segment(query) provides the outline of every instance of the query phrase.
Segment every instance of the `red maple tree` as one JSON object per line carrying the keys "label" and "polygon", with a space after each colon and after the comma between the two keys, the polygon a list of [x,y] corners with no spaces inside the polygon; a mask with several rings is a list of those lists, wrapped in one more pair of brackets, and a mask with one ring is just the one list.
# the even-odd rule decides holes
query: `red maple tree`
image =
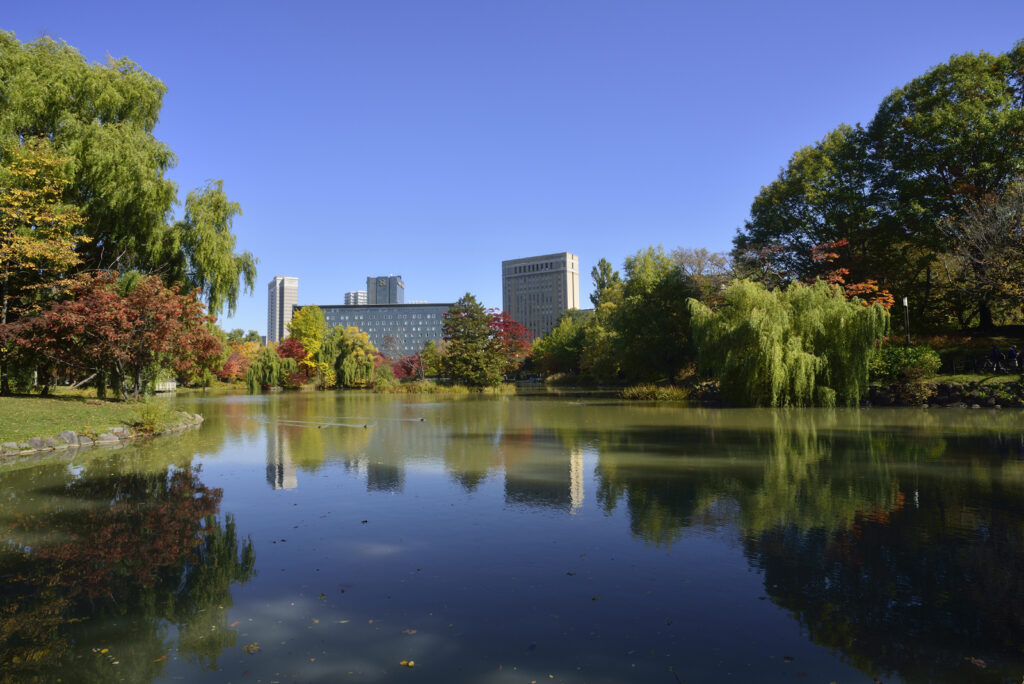
{"label": "red maple tree", "polygon": [[493,309],[489,313],[489,326],[494,340],[502,351],[506,360],[506,367],[503,372],[509,372],[519,367],[530,353],[532,346],[532,333],[524,326],[512,318],[507,312]]}
{"label": "red maple tree", "polygon": [[6,333],[18,344],[61,366],[82,373],[108,371],[114,373],[126,397],[129,384],[136,399],[142,391],[144,374],[161,366],[170,368],[182,375],[194,374],[205,368],[212,368],[221,355],[221,345],[206,326],[216,320],[207,314],[196,293],[180,294],[176,288],[168,288],[156,277],[142,276],[129,283],[120,282],[116,272],[102,272],[91,277],[84,277],[73,285],[68,299],[35,316],[18,321]]}

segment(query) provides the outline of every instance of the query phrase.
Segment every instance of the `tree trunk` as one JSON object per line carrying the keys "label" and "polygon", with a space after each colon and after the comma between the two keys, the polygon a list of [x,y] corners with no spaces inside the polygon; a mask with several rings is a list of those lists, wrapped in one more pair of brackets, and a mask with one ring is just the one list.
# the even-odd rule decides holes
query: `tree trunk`
{"label": "tree trunk", "polygon": [[5,396],[10,396],[11,392],[9,383],[8,368],[8,361],[6,351],[0,351],[0,395]]}
{"label": "tree trunk", "polygon": [[988,302],[980,302],[978,306],[979,318],[979,329],[986,332],[991,332],[995,327],[993,322],[991,306]]}

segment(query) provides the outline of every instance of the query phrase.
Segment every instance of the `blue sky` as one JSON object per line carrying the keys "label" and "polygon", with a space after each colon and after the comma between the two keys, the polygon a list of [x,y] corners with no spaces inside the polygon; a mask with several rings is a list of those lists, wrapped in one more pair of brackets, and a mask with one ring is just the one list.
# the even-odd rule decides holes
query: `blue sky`
{"label": "blue sky", "polygon": [[266,331],[266,283],[275,275],[298,276],[300,304],[342,303],[344,291],[362,289],[367,275],[401,274],[409,301],[453,301],[469,290],[488,306],[501,306],[501,260],[566,250],[580,255],[584,303],[588,300],[591,269],[602,256],[620,268],[624,258],[651,244],[727,250],[760,187],[773,179],[793,152],[841,123],[868,122],[884,95],[955,53],[1006,50],[1024,36],[1023,2],[747,2],[695,3],[643,0],[402,1],[101,3],[78,1],[5,2],[0,27],[26,42],[44,34],[67,41],[92,62],[125,55],[168,85],[157,134],[179,157],[172,173],[181,195],[213,178],[224,178],[227,193],[244,208],[234,227],[239,247],[259,257],[259,284],[222,326]]}

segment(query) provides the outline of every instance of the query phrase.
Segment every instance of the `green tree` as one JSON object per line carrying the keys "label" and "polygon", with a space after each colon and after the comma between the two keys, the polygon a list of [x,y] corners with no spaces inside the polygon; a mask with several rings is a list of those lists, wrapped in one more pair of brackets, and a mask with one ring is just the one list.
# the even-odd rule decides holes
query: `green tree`
{"label": "green tree", "polygon": [[[798,151],[776,180],[764,188],[753,202],[750,218],[734,240],[734,254],[741,274],[773,287],[797,280],[809,281],[840,268],[855,282],[875,280],[882,290],[907,295],[917,306],[916,317],[940,325],[949,320],[948,306],[970,306],[960,298],[946,296],[937,262],[956,248],[959,237],[946,227],[985,197],[1000,195],[1024,175],[1024,40],[1006,54],[959,54],[894,91],[883,100],[868,127],[842,125],[816,144]],[[815,248],[843,243],[847,246],[832,259],[821,259]],[[992,311],[984,301],[977,306],[980,326],[992,327]],[[961,307],[951,313],[956,320],[969,318]]]}
{"label": "green tree", "polygon": [[[254,394],[259,393],[263,387],[278,387],[283,385],[285,370],[284,364],[285,360],[278,355],[274,346],[269,345],[260,349],[246,373],[246,382],[249,393]],[[298,369],[293,360],[287,359],[292,362],[292,367]]]}
{"label": "green tree", "polygon": [[466,293],[444,314],[443,335],[446,351],[443,361],[444,372],[452,382],[475,387],[496,386],[502,382],[502,371],[506,362],[500,346],[495,339],[488,313],[472,294]]}
{"label": "green tree", "polygon": [[625,278],[622,290],[622,301],[613,319],[617,335],[616,345],[624,377],[628,380],[673,380],[679,371],[691,360],[692,354],[689,342],[689,312],[686,299],[699,296],[700,292],[660,246],[647,248],[626,259],[624,266]]}
{"label": "green tree", "polygon": [[[868,129],[873,200],[882,209],[877,233],[892,246],[910,242],[916,249],[895,251],[906,259],[902,269],[903,291],[911,292],[925,314],[933,302],[937,289],[934,265],[938,255],[952,248],[951,236],[942,230],[944,220],[960,215],[966,208],[990,194],[1000,195],[1010,184],[1024,176],[1024,79],[1020,76],[1024,67],[1024,41],[1020,41],[1008,54],[992,55],[986,53],[957,55],[894,91],[883,100]],[[981,306],[981,326],[991,327],[990,310]]]}
{"label": "green tree", "polygon": [[[867,185],[866,141],[863,129],[843,124],[820,141],[796,151],[777,179],[762,189],[753,202],[748,221],[734,239],[734,255],[742,274],[774,287],[798,280],[812,281],[820,272],[819,264],[814,258],[815,246],[847,239],[856,246],[855,255],[874,254],[867,243],[873,217]],[[845,267],[868,268],[862,264],[853,264],[851,259],[840,265]]]}
{"label": "green tree", "polygon": [[590,297],[591,301],[595,308],[599,306],[603,293],[610,288],[612,288],[621,283],[621,279],[618,271],[614,270],[611,264],[606,259],[601,258],[596,266],[593,268],[591,273],[594,284],[594,290]]}
{"label": "green tree", "polygon": [[742,280],[734,283],[725,290],[721,307],[716,312],[692,298],[689,303],[692,314],[692,327],[700,368],[719,378],[723,396],[738,404],[758,406],[855,405],[866,391],[869,364],[876,342],[888,330],[888,313],[879,305],[866,306],[857,300],[848,301],[840,288],[819,281],[811,285],[794,283],[784,290],[768,290],[758,283]]}
{"label": "green tree", "polygon": [[546,336],[534,342],[532,352],[535,361],[543,373],[550,375],[556,373],[578,374],[581,369],[581,360],[586,339],[586,322],[592,315],[584,315],[579,311],[574,309],[563,312],[556,327]]}
{"label": "green tree", "polygon": [[80,234],[91,239],[77,247],[86,269],[135,269],[160,274],[168,285],[177,283],[187,289],[199,286],[213,315],[224,307],[233,312],[239,291],[239,277],[250,292],[255,278],[255,260],[249,253],[233,254],[234,238],[230,233],[231,219],[240,212],[237,204],[225,200],[219,180],[188,196],[184,221],[172,222],[172,209],[177,200],[177,187],[166,175],[176,162],[173,152],[154,136],[166,86],[126,58],[109,60],[104,64],[89,64],[73,47],[45,38],[21,44],[12,34],[0,31],[0,149],[9,150],[27,137],[47,137],[57,154],[71,159],[72,178],[63,199],[79,208],[86,219]]}
{"label": "green tree", "polygon": [[329,343],[324,346],[329,348],[334,356],[332,363],[335,371],[338,385],[348,388],[368,387],[374,383],[375,358],[379,353],[370,341],[367,333],[361,332],[356,326],[337,326],[330,332]]}
{"label": "green tree", "polygon": [[440,375],[442,371],[442,362],[443,352],[434,340],[428,340],[424,345],[423,349],[420,353],[420,367],[425,377],[436,377]]}
{"label": "green tree", "polygon": [[180,243],[167,257],[167,262],[175,265],[171,278],[188,284],[188,288],[200,289],[210,311],[219,311],[226,307],[229,316],[234,314],[242,279],[246,291],[252,291],[256,277],[256,259],[250,252],[234,253],[236,238],[231,231],[234,217],[242,214],[240,205],[229,200],[223,189],[223,180],[210,181],[202,190],[187,193],[184,218],[173,225],[172,238]]}

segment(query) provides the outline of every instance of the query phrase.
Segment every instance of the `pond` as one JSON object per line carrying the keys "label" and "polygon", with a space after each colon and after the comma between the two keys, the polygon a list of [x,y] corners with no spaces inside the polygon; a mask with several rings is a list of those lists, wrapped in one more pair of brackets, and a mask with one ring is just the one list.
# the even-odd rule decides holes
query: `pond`
{"label": "pond", "polygon": [[891,682],[1020,682],[1024,672],[1024,413],[1013,411],[887,409],[855,410],[725,410],[622,402],[602,397],[534,395],[436,400],[355,393],[301,393],[166,400],[207,418],[201,430],[125,448],[9,465],[0,470],[0,521],[6,542],[1,555],[0,674],[3,681],[146,682],[701,682],[734,681]]}

